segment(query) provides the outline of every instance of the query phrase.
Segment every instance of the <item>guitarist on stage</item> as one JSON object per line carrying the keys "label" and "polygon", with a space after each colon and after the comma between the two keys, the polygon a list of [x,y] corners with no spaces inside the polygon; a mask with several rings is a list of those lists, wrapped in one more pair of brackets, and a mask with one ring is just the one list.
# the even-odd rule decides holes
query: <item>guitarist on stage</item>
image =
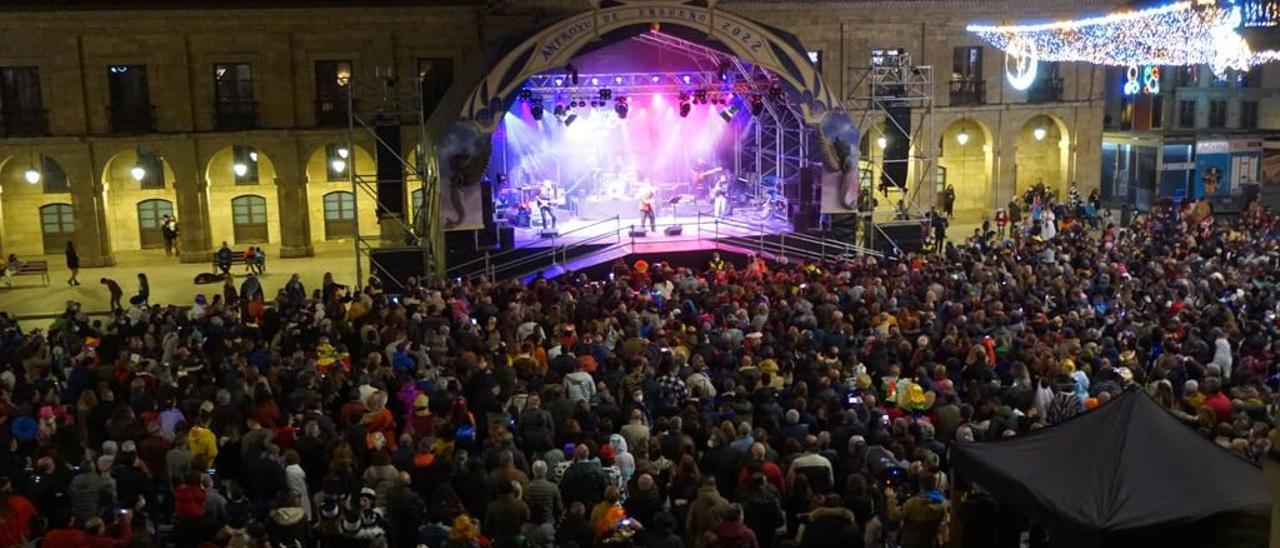
{"label": "guitarist on stage", "polygon": [[[557,219],[553,211],[553,206],[555,199],[555,189],[552,181],[548,179],[543,181],[537,196],[537,204],[541,218],[543,229],[554,229],[557,223]],[[548,226],[547,219],[549,215],[551,221]]]}
{"label": "guitarist on stage", "polygon": [[656,191],[650,182],[647,179],[642,186],[639,194],[641,219],[640,225],[642,229],[647,218],[651,231],[656,231],[656,219],[654,209],[654,204],[656,196]]}

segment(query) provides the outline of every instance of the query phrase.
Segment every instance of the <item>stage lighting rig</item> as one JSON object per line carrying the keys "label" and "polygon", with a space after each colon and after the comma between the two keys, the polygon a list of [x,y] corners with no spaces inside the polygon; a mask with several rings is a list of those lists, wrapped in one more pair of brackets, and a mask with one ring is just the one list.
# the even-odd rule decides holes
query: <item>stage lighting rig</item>
{"label": "stage lighting rig", "polygon": [[520,99],[528,101],[528,100],[532,99],[532,91],[526,88],[521,90],[520,95],[519,94]]}
{"label": "stage lighting rig", "polygon": [[538,121],[542,120],[544,114],[544,110],[543,103],[541,98],[537,98],[532,101],[531,110],[531,114],[534,120]]}
{"label": "stage lighting rig", "polygon": [[750,110],[752,115],[757,117],[763,114],[764,110],[764,105],[763,98],[758,94],[753,94],[750,99]]}
{"label": "stage lighting rig", "polygon": [[577,118],[576,114],[571,113],[564,119],[563,123],[565,127],[569,127]]}
{"label": "stage lighting rig", "polygon": [[629,109],[626,97],[618,97],[613,108],[619,119],[626,119]]}
{"label": "stage lighting rig", "polygon": [[706,89],[698,89],[695,93],[695,100],[697,104],[705,105],[708,101],[708,93]]}
{"label": "stage lighting rig", "polygon": [[557,118],[562,119],[565,115],[568,109],[562,104],[557,104],[553,110],[553,115]]}
{"label": "stage lighting rig", "polygon": [[611,89],[605,88],[599,90],[599,98],[604,101],[607,101],[611,99],[613,94]]}

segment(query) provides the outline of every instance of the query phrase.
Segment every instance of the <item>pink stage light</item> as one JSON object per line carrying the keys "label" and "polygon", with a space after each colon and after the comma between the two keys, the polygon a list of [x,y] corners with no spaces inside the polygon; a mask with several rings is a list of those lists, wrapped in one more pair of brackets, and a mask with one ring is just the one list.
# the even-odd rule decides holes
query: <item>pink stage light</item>
{"label": "pink stage light", "polygon": [[651,82],[655,84],[659,83],[660,81],[660,77],[656,75],[651,77]]}

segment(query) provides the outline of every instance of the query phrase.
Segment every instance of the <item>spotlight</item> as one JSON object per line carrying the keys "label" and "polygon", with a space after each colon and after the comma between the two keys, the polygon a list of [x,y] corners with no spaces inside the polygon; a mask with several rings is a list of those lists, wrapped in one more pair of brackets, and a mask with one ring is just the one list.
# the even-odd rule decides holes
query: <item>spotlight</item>
{"label": "spotlight", "polygon": [[553,83],[557,86],[562,86],[564,83],[564,79],[562,78],[555,78]]}
{"label": "spotlight", "polygon": [[759,94],[753,94],[750,99],[750,108],[752,116],[759,116],[763,114],[764,110],[764,105],[763,100]]}
{"label": "spotlight", "polygon": [[681,102],[679,106],[679,117],[684,118],[688,116],[691,110],[691,104],[688,102]]}
{"label": "spotlight", "polygon": [[131,175],[135,181],[140,181],[145,178],[146,174],[146,170],[140,166],[134,166],[130,171]]}
{"label": "spotlight", "polygon": [[962,146],[966,145],[969,141],[969,135],[966,130],[962,129],[956,136],[957,143]]}
{"label": "spotlight", "polygon": [[878,137],[876,142],[878,147],[882,150],[886,149],[888,142],[885,136]]}
{"label": "spotlight", "polygon": [[1047,130],[1042,127],[1038,127],[1033,130],[1033,135],[1036,141],[1043,141],[1047,135]]}
{"label": "spotlight", "polygon": [[615,112],[619,119],[626,119],[628,113],[629,107],[625,100],[621,99],[615,103],[614,108]]}
{"label": "spotlight", "polygon": [[583,99],[579,99],[576,106],[580,108],[585,108],[587,105],[586,101]]}
{"label": "spotlight", "polygon": [[623,83],[623,77],[619,76],[615,76],[614,80],[615,84],[620,85]]}
{"label": "spotlight", "polygon": [[570,62],[566,67],[569,79],[574,86],[578,85],[579,81],[579,73],[577,68]]}
{"label": "spotlight", "polygon": [[520,99],[528,101],[532,98],[532,91],[527,88],[521,90],[520,95],[519,94]]}
{"label": "spotlight", "polygon": [[700,89],[695,92],[695,97],[697,104],[707,104],[708,98],[708,93],[706,89]]}
{"label": "spotlight", "polygon": [[597,77],[592,77],[591,80],[591,85],[594,86],[598,86],[600,82],[599,78]]}
{"label": "spotlight", "polygon": [[655,75],[651,77],[651,82],[655,84],[659,83],[661,78],[660,77],[660,76]]}
{"label": "spotlight", "polygon": [[685,75],[681,77],[684,84],[690,84],[691,82],[691,78],[689,75]]}
{"label": "spotlight", "polygon": [[553,112],[554,116],[558,118],[563,118],[565,115],[567,110],[563,104],[558,104],[554,107]]}
{"label": "spotlight", "polygon": [[736,115],[740,108],[736,105],[732,105],[726,109],[721,111],[719,116],[727,123],[731,123],[733,119]]}
{"label": "spotlight", "polygon": [[535,100],[531,107],[531,115],[535,121],[541,121],[543,117],[544,113],[544,108],[542,104],[541,100]]}
{"label": "spotlight", "polygon": [[236,176],[243,177],[247,172],[247,165],[240,163],[235,163],[233,166],[233,171]]}
{"label": "spotlight", "polygon": [[28,168],[24,174],[25,180],[30,184],[35,184],[39,182],[41,178],[40,172],[33,168]]}
{"label": "spotlight", "polygon": [[577,115],[571,113],[565,118],[563,122],[566,127],[570,126],[577,118]]}
{"label": "spotlight", "polygon": [[611,89],[606,88],[599,91],[599,96],[601,100],[607,101],[611,99],[613,94]]}

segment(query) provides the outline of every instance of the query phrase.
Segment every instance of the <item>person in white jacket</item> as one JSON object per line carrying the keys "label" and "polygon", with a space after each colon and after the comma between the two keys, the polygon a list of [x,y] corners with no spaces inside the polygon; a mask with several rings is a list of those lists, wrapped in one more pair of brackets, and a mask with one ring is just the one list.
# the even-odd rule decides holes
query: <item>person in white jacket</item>
{"label": "person in white jacket", "polygon": [[1228,379],[1232,378],[1233,359],[1231,345],[1225,334],[1221,329],[1215,328],[1213,332],[1215,337],[1214,348],[1214,354],[1211,363],[1218,365],[1222,371],[1223,378]]}
{"label": "person in white jacket", "polygon": [[565,376],[563,383],[566,395],[569,400],[575,402],[582,400],[591,402],[596,395],[596,388],[594,380],[590,373],[582,370],[581,364],[577,364],[573,372]]}
{"label": "person in white jacket", "polygon": [[300,465],[300,454],[294,450],[287,450],[284,455],[286,466],[285,471],[287,487],[296,497],[305,514],[306,519],[310,521],[312,516],[311,499],[307,489],[306,474]]}

